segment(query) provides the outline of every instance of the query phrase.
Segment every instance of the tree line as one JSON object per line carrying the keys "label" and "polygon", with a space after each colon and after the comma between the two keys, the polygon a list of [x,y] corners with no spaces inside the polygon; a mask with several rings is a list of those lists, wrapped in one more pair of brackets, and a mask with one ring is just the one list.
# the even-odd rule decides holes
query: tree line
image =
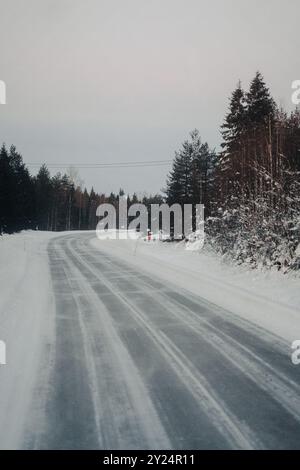
{"label": "tree line", "polygon": [[201,202],[205,205],[207,243],[221,254],[229,255],[239,262],[246,262],[252,265],[275,265],[281,269],[300,268],[300,113],[298,108],[289,115],[281,108],[277,106],[261,74],[257,72],[250,85],[249,91],[245,92],[239,82],[230,99],[229,109],[221,129],[222,141],[221,150],[218,154],[205,143],[201,143],[199,132],[194,130],[179,152],[176,152],[172,169],[167,180],[166,194],[168,202],[189,203]]}
{"label": "tree line", "polygon": [[[81,230],[94,230],[97,224],[96,209],[101,203],[109,203],[114,205],[118,212],[119,198],[126,194],[121,188],[118,194],[112,193],[108,195],[95,192],[93,188],[89,191],[82,188],[75,171],[69,171],[70,174],[57,174],[52,177],[46,165],[42,165],[36,176],[31,176],[21,156],[13,145],[8,149],[3,144],[0,153],[0,234],[18,232],[25,229],[48,231]],[[142,203],[148,206],[155,203],[160,204],[164,199],[159,195],[139,197],[135,194],[126,197],[128,206],[134,203]]]}
{"label": "tree line", "polygon": [[[194,130],[175,154],[172,169],[167,178],[164,194],[140,198],[135,194],[127,198],[128,207],[134,203],[144,203],[149,209],[152,204],[160,204],[165,201],[171,205],[177,203],[181,205],[202,203],[205,207],[207,245],[223,255],[229,255],[237,261],[254,265],[275,265],[281,269],[300,268],[300,113],[298,109],[289,114],[277,106],[261,74],[257,71],[248,91],[243,90],[240,81],[230,97],[229,108],[220,130],[222,138],[221,151],[217,152],[202,140],[198,130]],[[119,197],[124,197],[124,190],[108,195],[85,190],[72,173],[51,176],[46,166],[42,166],[36,176],[31,176],[15,146],[8,149],[3,145],[0,151],[0,233],[11,233],[25,229],[51,230],[55,231],[96,229],[96,209],[100,204],[109,202],[118,208]]]}

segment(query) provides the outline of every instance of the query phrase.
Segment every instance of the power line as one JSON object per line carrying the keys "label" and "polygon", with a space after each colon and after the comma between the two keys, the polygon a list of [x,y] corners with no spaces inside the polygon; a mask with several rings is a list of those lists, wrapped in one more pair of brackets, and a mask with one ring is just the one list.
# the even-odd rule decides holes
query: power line
{"label": "power line", "polygon": [[[85,169],[110,168],[131,168],[148,167],[165,166],[170,164],[173,160],[152,160],[148,161],[140,161],[122,162],[100,163],[52,163],[50,162],[45,164],[49,169],[54,168],[61,169],[65,169],[69,167],[81,168]],[[30,167],[39,167],[43,165],[43,163],[37,163],[31,162],[26,164]]]}

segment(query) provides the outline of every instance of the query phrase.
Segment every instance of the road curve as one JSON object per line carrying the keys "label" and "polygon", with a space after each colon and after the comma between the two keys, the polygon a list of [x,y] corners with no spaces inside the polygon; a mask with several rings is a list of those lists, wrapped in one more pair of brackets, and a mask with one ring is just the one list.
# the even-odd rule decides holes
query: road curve
{"label": "road curve", "polygon": [[275,336],[184,290],[155,278],[104,251],[95,250],[90,243],[92,234],[77,234],[51,239],[48,250],[56,310],[55,329],[55,348],[52,360],[48,365],[48,393],[37,398],[44,415],[43,426],[36,426],[27,445],[32,448],[47,449],[300,449],[300,377],[297,370],[291,363],[288,348]]}

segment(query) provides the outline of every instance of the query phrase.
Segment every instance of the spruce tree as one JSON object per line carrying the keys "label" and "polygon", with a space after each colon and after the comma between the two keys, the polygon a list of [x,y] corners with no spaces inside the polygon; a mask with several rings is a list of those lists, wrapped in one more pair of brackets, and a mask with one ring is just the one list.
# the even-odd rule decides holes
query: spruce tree
{"label": "spruce tree", "polygon": [[257,72],[255,76],[250,85],[250,89],[246,96],[247,108],[247,124],[251,126],[258,127],[261,125],[269,125],[270,120],[273,121],[275,116],[276,106],[274,99],[271,97],[270,92],[264,81],[264,80],[260,72]]}
{"label": "spruce tree", "polygon": [[14,184],[13,171],[11,166],[8,152],[6,148],[5,144],[3,144],[0,151],[0,233],[8,233],[14,231],[13,227],[14,213],[14,203],[13,188]]}
{"label": "spruce tree", "polygon": [[178,203],[182,205],[192,202],[192,186],[191,182],[192,166],[192,148],[190,142],[186,141],[182,144],[182,149],[178,152],[175,153],[175,157],[173,163],[173,167],[169,175],[167,182],[167,187],[166,191],[167,197],[167,201],[169,204]]}
{"label": "spruce tree", "polygon": [[192,160],[191,185],[192,191],[192,200],[193,204],[204,204],[206,208],[206,212],[208,213],[210,203],[209,198],[209,194],[211,187],[214,169],[216,164],[216,153],[210,149],[207,142],[202,143],[199,131],[196,129],[190,133],[191,138]]}
{"label": "spruce tree", "polygon": [[39,230],[50,230],[50,220],[52,201],[52,186],[51,179],[49,171],[46,166],[47,165],[42,165],[36,177],[35,187],[36,189],[35,193],[36,195],[36,206],[37,226]]}
{"label": "spruce tree", "polygon": [[245,94],[241,86],[241,82],[239,80],[237,87],[233,92],[230,100],[229,111],[225,118],[224,123],[221,128],[221,133],[223,138],[223,142],[221,145],[224,150],[224,154],[230,154],[238,149],[240,142],[242,136],[245,129],[246,121],[246,107]]}

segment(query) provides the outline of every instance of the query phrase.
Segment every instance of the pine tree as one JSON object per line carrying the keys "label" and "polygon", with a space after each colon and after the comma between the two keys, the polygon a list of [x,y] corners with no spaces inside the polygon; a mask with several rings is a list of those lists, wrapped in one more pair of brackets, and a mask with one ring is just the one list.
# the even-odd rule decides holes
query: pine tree
{"label": "pine tree", "polygon": [[276,109],[276,105],[274,99],[270,96],[270,92],[266,85],[262,76],[260,72],[257,72],[255,76],[250,85],[250,89],[247,95],[246,99],[247,103],[247,124],[253,127],[258,127],[262,125],[269,126],[269,122],[274,120],[275,113]]}
{"label": "pine tree", "polygon": [[167,182],[167,187],[166,191],[168,204],[178,203],[182,205],[187,204],[192,202],[192,187],[191,183],[192,165],[192,149],[191,144],[187,141],[185,141],[182,146],[182,148],[180,151],[175,153],[175,156],[172,170],[169,175]]}
{"label": "pine tree", "polygon": [[33,183],[28,171],[23,162],[21,155],[17,152],[15,147],[11,146],[9,153],[3,144],[0,153],[0,232],[13,233],[23,229],[32,228],[34,225],[34,204]]}
{"label": "pine tree", "polygon": [[241,82],[239,80],[237,87],[233,92],[230,100],[229,111],[225,118],[224,123],[221,128],[221,133],[223,138],[223,142],[221,145],[224,150],[224,154],[231,154],[237,151],[239,147],[241,139],[245,130],[246,120],[246,107],[245,94],[241,86]]}
{"label": "pine tree", "polygon": [[13,225],[14,213],[14,204],[13,185],[14,187],[13,172],[10,163],[9,155],[7,150],[5,144],[3,144],[0,151],[0,233],[9,233],[14,231]]}
{"label": "pine tree", "polygon": [[95,192],[93,187],[92,186],[89,196],[88,218],[88,229],[90,230],[95,229],[95,228],[97,224],[96,212],[97,208],[97,196]]}
{"label": "pine tree", "polygon": [[206,209],[206,213],[208,216],[210,209],[210,201],[209,192],[210,194],[213,178],[213,174],[216,163],[216,153],[210,149],[208,143],[202,143],[199,131],[196,129],[190,133],[191,139],[192,163],[192,171],[190,176],[191,180],[192,196],[192,203],[195,204],[203,203]]}
{"label": "pine tree", "polygon": [[49,171],[46,166],[47,165],[42,165],[36,177],[35,184],[36,192],[35,190],[36,198],[36,208],[37,226],[39,230],[49,230],[50,226],[52,198],[53,189],[50,175]]}

